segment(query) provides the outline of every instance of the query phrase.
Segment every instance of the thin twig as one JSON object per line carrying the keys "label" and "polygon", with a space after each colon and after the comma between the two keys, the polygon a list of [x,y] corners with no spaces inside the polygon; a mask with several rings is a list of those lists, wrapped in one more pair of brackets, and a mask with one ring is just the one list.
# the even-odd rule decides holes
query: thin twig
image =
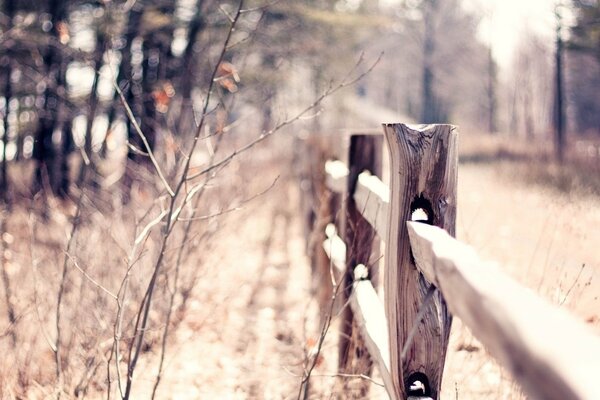
{"label": "thin twig", "polygon": [[279,179],[278,175],[273,182],[267,188],[260,192],[255,194],[252,196],[243,200],[235,206],[227,209],[222,209],[218,212],[212,214],[206,215],[196,216],[192,216],[188,218],[178,218],[179,221],[198,221],[211,219],[217,217],[233,212],[241,210],[243,205],[252,201],[257,198],[262,196],[271,190],[275,186]]}
{"label": "thin twig", "polygon": [[100,289],[111,297],[117,300],[117,296],[111,292],[95,280],[84,270],[80,267],[76,259],[69,254],[70,253],[65,252],[66,255],[72,263],[74,267],[80,271],[88,281],[90,281],[92,284]]}
{"label": "thin twig", "polygon": [[583,263],[577,275],[572,284],[567,291],[564,297],[560,303],[559,302],[559,307],[561,306],[565,303],[569,296],[571,292],[578,282],[585,267],[585,263],[584,265]]}
{"label": "thin twig", "polygon": [[161,169],[154,155],[151,147],[145,135],[142,131],[133,113],[122,92],[117,83],[113,80],[113,86],[118,94],[121,101],[126,111],[127,115],[134,127],[136,132],[144,144],[147,154],[151,161],[155,169],[165,188],[170,195],[173,196],[175,195],[173,191],[165,178]]}
{"label": "thin twig", "polygon": [[29,220],[30,234],[30,252],[32,263],[32,267],[34,298],[34,306],[37,318],[41,332],[48,345],[53,353],[57,351],[54,343],[49,334],[45,328],[45,325],[42,319],[39,308],[38,293],[37,289],[38,285],[38,275],[37,277],[38,262],[34,254],[35,233],[34,225],[35,221],[35,217],[32,215]]}
{"label": "thin twig", "polygon": [[[2,277],[2,281],[5,294],[6,310],[9,323],[9,326],[15,326],[17,322],[17,319],[13,300],[11,280],[7,270],[8,264],[8,260],[5,259],[6,250],[5,248],[8,243],[5,243],[4,237],[4,233],[7,232],[7,218],[3,209],[0,213],[0,274]],[[16,347],[17,340],[16,333],[13,328],[10,332],[12,345]]]}
{"label": "thin twig", "polygon": [[68,273],[68,259],[67,254],[71,253],[71,248],[77,231],[80,225],[81,210],[84,196],[84,192],[82,188],[76,207],[76,212],[72,222],[71,230],[67,244],[64,258],[63,259],[63,264],[61,278],[57,295],[56,315],[55,324],[56,331],[55,350],[55,363],[58,391],[57,397],[60,397],[62,390],[62,381],[63,379],[61,353],[61,338],[62,334],[61,325],[61,316],[63,295],[64,295]]}
{"label": "thin twig", "polygon": [[[324,373],[320,374],[312,374],[312,377],[326,377],[335,378],[339,377],[348,378],[357,378],[362,379],[381,387],[385,387],[386,386],[382,383],[373,379],[373,378],[363,374],[357,374],[337,373],[333,373],[329,374]],[[298,376],[297,374],[293,374],[294,376]],[[291,373],[292,372],[286,369],[287,371]]]}
{"label": "thin twig", "polygon": [[151,228],[157,225],[157,223],[164,217],[162,212],[158,217],[151,221],[142,229],[141,233],[137,235],[132,248],[128,255],[126,272],[117,294],[117,313],[113,331],[113,347],[109,358],[107,361],[107,367],[108,383],[109,389],[107,393],[108,400],[110,400],[110,385],[111,381],[110,370],[113,355],[114,354],[118,388],[122,399],[125,397],[125,389],[122,385],[122,380],[120,366],[121,357],[120,350],[120,342],[122,338],[124,312],[127,300],[130,278],[132,270],[139,260],[143,253],[138,254],[138,248],[142,247],[148,239]]}
{"label": "thin twig", "polygon": [[[314,353],[312,355],[312,359],[309,363],[308,368],[304,368],[301,382],[298,393],[297,400],[301,400],[303,392],[306,398],[308,385],[313,371],[317,364],[326,337],[332,322],[333,316],[333,312],[339,291],[341,285],[337,281],[333,287],[333,291],[328,311],[325,318]],[[330,269],[334,268],[330,260]]]}

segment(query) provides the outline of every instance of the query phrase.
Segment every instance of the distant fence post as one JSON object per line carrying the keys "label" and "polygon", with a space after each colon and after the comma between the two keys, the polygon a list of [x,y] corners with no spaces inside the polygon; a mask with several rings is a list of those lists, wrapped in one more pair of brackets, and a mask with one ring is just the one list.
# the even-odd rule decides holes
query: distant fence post
{"label": "distant fence post", "polygon": [[333,293],[333,284],[331,280],[330,261],[322,246],[325,236],[325,227],[330,223],[334,223],[339,209],[340,195],[327,188],[323,172],[326,161],[336,154],[331,145],[323,135],[313,134],[296,144],[302,147],[295,159],[295,164],[300,166],[300,173],[301,207],[303,215],[305,232],[307,239],[307,250],[310,260],[312,281],[311,286],[311,293],[316,297],[320,313],[319,325],[318,329],[320,330],[328,314]]}
{"label": "distant fence post", "polygon": [[[439,400],[440,389],[451,324],[451,316],[439,291],[427,294],[432,289],[414,265],[406,224],[415,210],[421,209],[426,215],[427,223],[443,228],[454,237],[455,231],[457,171],[457,129],[450,125],[427,125],[409,126],[402,124],[384,124],[384,132],[390,152],[390,198],[389,221],[386,244],[384,289],[386,298],[385,303],[390,343],[391,373],[395,384],[394,391],[397,398],[405,399],[409,396],[426,396]],[[417,317],[423,306],[421,322],[417,321]],[[414,324],[418,324],[415,334],[411,335]],[[400,357],[406,345],[406,357]],[[430,299],[423,307],[426,297]]]}
{"label": "distant fence post", "polygon": [[[355,134],[351,136],[348,158],[349,174],[347,180],[347,195],[345,201],[343,232],[344,241],[347,245],[346,249],[346,270],[342,281],[341,304],[346,304],[351,295],[352,287],[354,280],[354,268],[359,264],[363,264],[369,268],[369,279],[377,278],[378,270],[376,264],[377,260],[372,258],[372,250],[378,253],[378,241],[374,241],[376,234],[374,229],[363,217],[358,209],[353,196],[355,191],[359,176],[363,171],[368,170],[374,175],[381,175],[382,164],[381,157],[383,143],[381,135]],[[354,318],[352,309],[348,306],[344,309],[341,319],[339,347],[339,362],[338,366],[341,373],[370,375],[372,370],[372,362],[359,331]],[[369,382],[362,381],[359,388],[352,388],[358,398],[364,398],[368,392]],[[374,286],[378,285],[375,279]]]}

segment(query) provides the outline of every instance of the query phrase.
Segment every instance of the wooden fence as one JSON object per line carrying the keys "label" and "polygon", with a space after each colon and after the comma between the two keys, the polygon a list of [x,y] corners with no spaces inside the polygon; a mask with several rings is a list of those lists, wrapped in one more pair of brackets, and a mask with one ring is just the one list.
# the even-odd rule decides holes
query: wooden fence
{"label": "wooden fence", "polygon": [[[340,304],[349,303],[342,315],[339,350],[339,373],[371,374],[372,364],[376,365],[391,399],[440,398],[442,376],[453,315],[461,319],[492,355],[510,372],[525,394],[534,399],[600,399],[600,340],[576,319],[546,302],[512,280],[493,264],[481,260],[472,248],[454,239],[456,211],[457,163],[457,129],[450,125],[424,125],[384,124],[383,136],[372,133],[350,135],[347,162],[329,160],[324,164],[325,185],[344,200],[342,208],[327,203],[330,221],[322,233],[322,249],[328,256],[327,264],[314,267],[323,270],[333,264],[342,283]],[[377,294],[379,246],[378,239],[385,242],[383,281],[384,301]],[[389,149],[389,188],[381,181],[383,137]],[[365,385],[356,396],[364,397],[368,389]],[[317,226],[324,227],[322,214]]]}

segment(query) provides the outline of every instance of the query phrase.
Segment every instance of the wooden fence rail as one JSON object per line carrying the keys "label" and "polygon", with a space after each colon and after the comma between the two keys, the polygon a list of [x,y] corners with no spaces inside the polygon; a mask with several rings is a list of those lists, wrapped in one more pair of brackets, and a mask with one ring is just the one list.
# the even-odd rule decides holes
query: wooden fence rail
{"label": "wooden fence rail", "polygon": [[552,306],[511,279],[493,264],[481,260],[472,248],[454,239],[443,230],[424,224],[407,222],[411,245],[417,265],[428,281],[432,282],[443,294],[452,313],[463,321],[486,348],[512,375],[529,397],[535,399],[600,399],[600,340],[581,323],[564,311]]}
{"label": "wooden fence rail", "polygon": [[[362,358],[361,351],[347,351],[350,345],[356,350],[364,347],[379,370],[390,399],[439,398],[452,314],[460,318],[496,359],[509,370],[527,395],[534,399],[600,399],[600,386],[596,381],[600,375],[600,339],[589,332],[585,326],[562,310],[558,310],[515,282],[489,263],[481,261],[474,250],[453,238],[456,209],[456,129],[449,125],[408,126],[401,124],[386,124],[383,129],[390,156],[390,188],[379,179],[380,158],[372,135],[359,135],[351,139],[349,165],[337,160],[325,163],[325,181],[330,190],[344,195],[351,208],[345,209],[346,219],[342,222],[343,238],[338,236],[336,226],[327,225],[323,248],[343,279],[349,280],[346,300],[351,305],[350,322],[344,321],[340,350],[340,372],[347,373],[351,365],[354,373],[370,373],[370,364],[362,363],[364,370],[357,369],[354,357]],[[386,243],[383,305],[377,293],[377,280],[369,280],[377,271],[372,262],[379,246],[373,241],[375,234]],[[348,338],[355,336],[358,331],[360,337],[349,345]],[[369,148],[367,157],[360,147]]]}

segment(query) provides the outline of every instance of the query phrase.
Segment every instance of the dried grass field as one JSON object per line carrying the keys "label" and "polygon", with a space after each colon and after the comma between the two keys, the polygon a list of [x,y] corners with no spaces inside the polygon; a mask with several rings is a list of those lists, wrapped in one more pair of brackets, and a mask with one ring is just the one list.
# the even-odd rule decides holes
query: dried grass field
{"label": "dried grass field", "polygon": [[[300,193],[289,153],[264,149],[236,160],[207,192],[205,218],[185,237],[181,230],[174,241],[187,249],[180,257],[177,244],[168,248],[166,267],[159,279],[166,280],[154,303],[145,346],[134,376],[133,398],[151,398],[159,367],[164,327],[171,329],[165,344],[163,371],[155,399],[298,399],[302,371],[318,337],[318,312],[312,290],[307,240],[298,206]],[[57,397],[57,364],[61,370],[62,398],[106,398],[110,378],[112,399],[118,397],[116,361],[110,359],[119,307],[115,298],[128,275],[128,301],[123,311],[122,332],[127,332],[143,290],[161,236],[156,232],[145,237],[144,251],[134,253],[131,248],[143,227],[160,212],[160,198],[150,191],[139,189],[128,208],[109,207],[110,199],[86,193],[76,233],[71,236],[75,205],[48,198],[46,207],[24,201],[2,216],[3,299],[0,303],[0,399],[40,399]],[[497,261],[514,278],[560,307],[568,308],[600,335],[600,254],[596,246],[600,241],[600,200],[588,187],[562,189],[551,182],[533,182],[528,178],[544,165],[538,161],[498,159],[498,144],[486,146],[464,139],[460,165],[457,236],[474,247],[485,258]],[[520,396],[516,386],[461,323],[455,319],[444,378],[443,399],[514,399]],[[337,321],[335,317],[311,380],[311,398],[348,398],[335,374],[337,362]],[[386,398],[375,373],[369,398]],[[58,363],[53,348],[58,333],[62,347]],[[128,337],[121,338],[124,353]]]}

